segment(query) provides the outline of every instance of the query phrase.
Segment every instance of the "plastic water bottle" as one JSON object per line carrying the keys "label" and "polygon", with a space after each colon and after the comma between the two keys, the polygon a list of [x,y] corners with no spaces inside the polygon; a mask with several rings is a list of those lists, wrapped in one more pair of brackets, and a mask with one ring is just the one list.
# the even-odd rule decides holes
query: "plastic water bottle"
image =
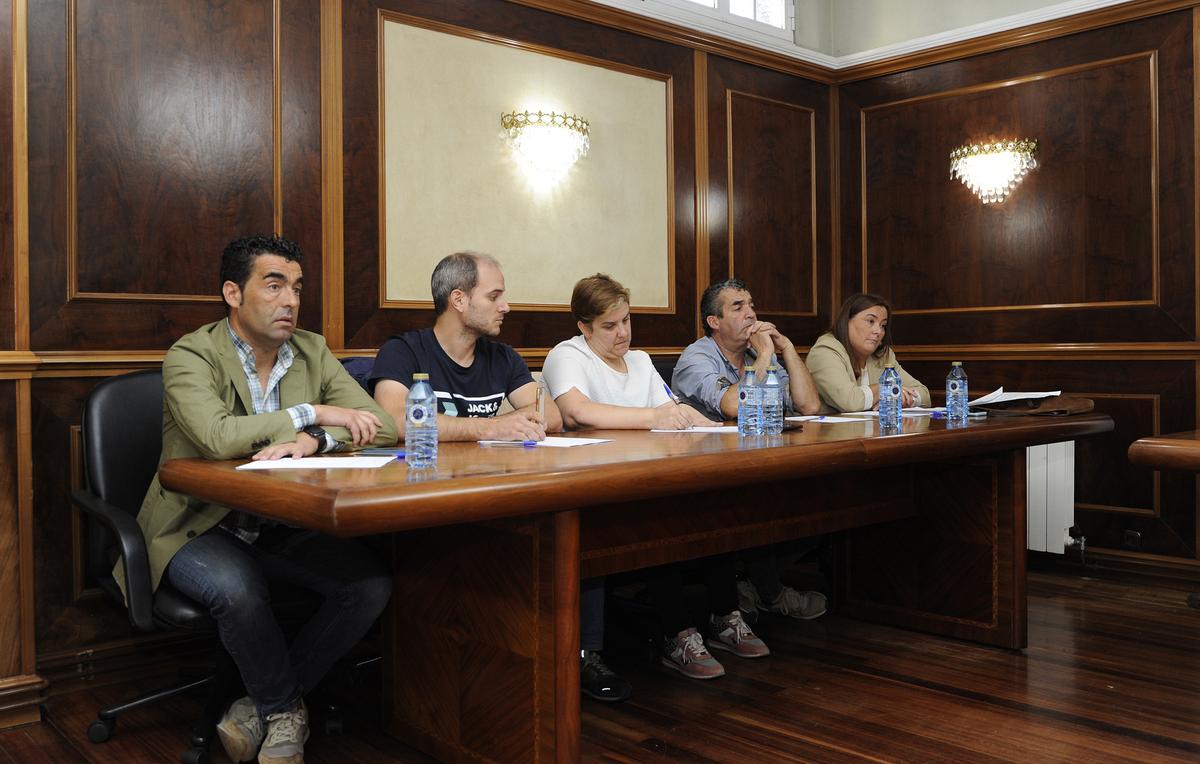
{"label": "plastic water bottle", "polygon": [[410,468],[423,468],[436,465],[438,452],[437,403],[435,395],[429,382],[429,374],[416,372],[413,376],[413,385],[406,400],[405,461]]}
{"label": "plastic water bottle", "polygon": [[888,366],[881,375],[879,381],[879,403],[878,410],[880,426],[882,430],[900,430],[902,415],[902,385],[900,376],[893,366]]}
{"label": "plastic water bottle", "polygon": [[768,369],[766,377],[760,388],[763,431],[766,435],[778,435],[782,433],[783,427],[783,419],[784,397],[777,366],[771,365]]}
{"label": "plastic water bottle", "polygon": [[746,367],[739,388],[738,411],[738,431],[740,437],[762,435],[761,400],[761,387],[758,385],[753,367]]}
{"label": "plastic water bottle", "polygon": [[961,361],[953,361],[951,371],[946,378],[945,388],[946,402],[946,413],[948,421],[960,424],[967,420],[968,412],[968,379]]}

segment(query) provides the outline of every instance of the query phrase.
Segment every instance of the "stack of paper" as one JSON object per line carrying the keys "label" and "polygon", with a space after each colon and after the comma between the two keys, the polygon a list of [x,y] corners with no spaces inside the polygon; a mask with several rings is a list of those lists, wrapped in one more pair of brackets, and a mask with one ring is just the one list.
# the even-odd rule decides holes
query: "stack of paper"
{"label": "stack of paper", "polygon": [[1003,386],[994,391],[975,400],[970,402],[968,406],[980,406],[984,405],[1002,403],[1019,400],[1036,399],[1052,397],[1061,395],[1061,391],[1039,392],[1005,392]]}

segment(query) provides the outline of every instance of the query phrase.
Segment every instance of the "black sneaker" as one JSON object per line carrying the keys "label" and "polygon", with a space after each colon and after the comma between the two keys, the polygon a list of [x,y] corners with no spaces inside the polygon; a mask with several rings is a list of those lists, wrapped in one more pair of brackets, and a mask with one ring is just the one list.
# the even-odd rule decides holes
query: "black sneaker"
{"label": "black sneaker", "polygon": [[581,650],[581,690],[583,694],[600,701],[619,701],[628,698],[632,693],[632,686],[628,681],[613,672],[605,663],[599,652],[586,650]]}

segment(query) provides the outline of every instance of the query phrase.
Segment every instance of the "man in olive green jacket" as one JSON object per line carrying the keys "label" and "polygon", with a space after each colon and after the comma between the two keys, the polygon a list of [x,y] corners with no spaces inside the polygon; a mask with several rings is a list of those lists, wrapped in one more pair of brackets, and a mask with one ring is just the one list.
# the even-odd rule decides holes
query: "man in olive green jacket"
{"label": "man in olive green jacket", "polygon": [[[223,643],[240,670],[249,695],[233,703],[217,729],[231,760],[278,764],[301,763],[309,726],[302,698],[341,656],[361,639],[390,598],[391,573],[359,543],[277,523],[164,489],[154,478],[137,518],[146,540],[153,588],[164,582],[209,608]],[[164,399],[162,460],[187,457],[264,460],[301,457],[368,445],[386,446],[397,442],[396,424],[341,366],[320,335],[296,329],[303,278],[300,250],[294,243],[273,235],[235,240],[224,252],[221,266],[222,294],[230,314],[183,337],[168,351],[163,364]],[[324,601],[289,644],[270,608],[269,584],[281,582],[307,588]],[[114,570],[123,585],[122,564]]]}
{"label": "man in olive green jacket", "polygon": [[[249,415],[253,411],[247,378],[229,335],[229,319],[206,325],[179,340],[168,352],[163,363],[164,397],[162,461],[194,457],[218,460],[246,458],[271,445],[296,441],[298,433],[287,411]],[[398,441],[393,419],[381,409],[329,351],[321,335],[297,329],[291,340],[295,357],[287,374],[279,382],[282,406],[319,401],[325,405],[372,412],[382,422],[370,444],[387,447]],[[155,476],[137,518],[147,540],[152,586],[156,589],[171,558],[188,541],[219,523],[231,509],[202,501],[162,488]],[[349,429],[328,424],[323,431],[341,445],[354,446]],[[121,575],[120,564],[114,572]]]}

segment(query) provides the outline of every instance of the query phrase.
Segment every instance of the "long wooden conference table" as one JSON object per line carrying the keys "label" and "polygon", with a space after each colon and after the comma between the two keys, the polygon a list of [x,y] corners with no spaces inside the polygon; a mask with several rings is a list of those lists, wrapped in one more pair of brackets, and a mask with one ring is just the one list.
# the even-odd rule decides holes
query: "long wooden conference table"
{"label": "long wooden conference table", "polygon": [[835,602],[839,613],[1008,648],[1026,646],[1025,447],[1104,433],[1114,426],[1106,415],[1089,416],[988,418],[955,429],[930,418],[906,420],[904,432],[879,438],[875,420],[834,424],[810,422],[774,438],[739,439],[736,434],[588,431],[579,436],[612,438],[611,442],[572,448],[483,448],[474,443],[442,443],[437,470],[411,470],[401,461],[373,470],[234,471],[239,462],[175,460],[162,465],[159,478],[166,488],[338,536],[390,534],[396,585],[384,632],[384,720],[390,733],[442,760],[573,761],[580,757],[579,610],[579,579],[840,531]]}

